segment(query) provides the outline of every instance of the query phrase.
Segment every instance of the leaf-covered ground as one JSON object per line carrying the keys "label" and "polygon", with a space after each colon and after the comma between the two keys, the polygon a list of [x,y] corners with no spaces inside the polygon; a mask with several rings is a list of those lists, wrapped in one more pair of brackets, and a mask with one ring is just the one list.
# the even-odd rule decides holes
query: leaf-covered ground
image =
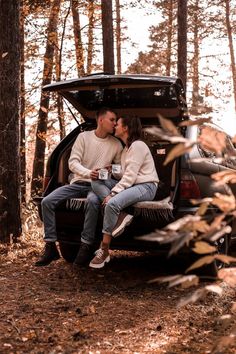
{"label": "leaf-covered ground", "polygon": [[[71,353],[166,353],[170,354],[179,353],[236,353],[236,342],[231,337],[223,338],[232,333],[235,323],[232,304],[235,300],[235,290],[223,283],[224,295],[210,294],[196,303],[178,309],[176,306],[180,299],[191,293],[197,287],[188,289],[173,288],[169,289],[166,285],[146,282],[158,276],[182,272],[182,257],[172,261],[166,261],[164,256],[122,252],[113,252],[112,262],[103,270],[76,269],[62,259],[46,267],[38,268],[33,265],[43,246],[41,241],[42,229],[36,225],[32,225],[25,230],[20,244],[1,246],[0,253],[1,266],[0,271],[0,301],[1,305],[0,320],[0,353]],[[230,338],[233,344],[226,348],[226,341]]]}

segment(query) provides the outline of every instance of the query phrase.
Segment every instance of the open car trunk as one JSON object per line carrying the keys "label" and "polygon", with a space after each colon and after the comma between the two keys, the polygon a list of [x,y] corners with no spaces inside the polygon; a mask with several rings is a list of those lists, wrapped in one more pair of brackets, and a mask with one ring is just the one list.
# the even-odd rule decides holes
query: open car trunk
{"label": "open car trunk", "polygon": [[[140,117],[143,127],[160,126],[159,116],[169,119],[176,124],[188,118],[184,89],[180,79],[173,77],[162,77],[147,75],[93,75],[82,78],[51,84],[44,87],[44,91],[56,91],[68,101],[80,115],[82,124],[68,135],[53,152],[48,162],[46,175],[51,179],[44,193],[46,195],[56,188],[67,183],[69,178],[68,160],[73,143],[77,135],[83,130],[92,129],[97,125],[95,120],[97,109],[106,106],[116,111],[117,115],[131,114]],[[135,239],[137,237],[164,226],[173,220],[173,215],[175,211],[175,203],[179,188],[179,160],[174,161],[163,167],[163,162],[173,145],[166,141],[162,141],[144,131],[143,138],[151,150],[160,180],[158,191],[154,201],[133,206],[129,211],[135,215],[134,219],[121,236],[114,240],[111,247],[123,249],[143,249],[147,249],[147,242]],[[56,211],[56,219],[58,239],[62,247],[63,257],[69,261],[73,260],[72,247],[68,248],[67,254],[65,244],[78,245],[84,221],[84,199],[71,199],[62,204]],[[97,229],[98,243],[101,237],[102,222],[101,216]],[[149,246],[153,248],[153,242]],[[75,255],[77,250],[75,246]]]}
{"label": "open car trunk", "polygon": [[66,99],[82,116],[84,120],[95,119],[97,110],[104,106],[112,109],[116,111],[118,116],[122,114],[129,114],[136,115],[148,121],[159,115],[172,120],[176,124],[187,117],[187,110],[185,94],[182,82],[179,78],[173,77],[162,77],[151,75],[91,75],[83,78],[59,82],[44,86],[43,91],[56,91]]}

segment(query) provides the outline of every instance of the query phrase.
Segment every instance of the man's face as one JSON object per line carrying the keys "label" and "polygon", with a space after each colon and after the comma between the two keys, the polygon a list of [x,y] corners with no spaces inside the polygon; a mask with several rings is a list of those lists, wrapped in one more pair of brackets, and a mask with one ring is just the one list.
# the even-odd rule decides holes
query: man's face
{"label": "man's face", "polygon": [[101,127],[104,132],[105,133],[109,134],[113,134],[116,124],[116,116],[113,112],[109,112],[109,111],[103,115],[99,117],[98,123],[100,127]]}

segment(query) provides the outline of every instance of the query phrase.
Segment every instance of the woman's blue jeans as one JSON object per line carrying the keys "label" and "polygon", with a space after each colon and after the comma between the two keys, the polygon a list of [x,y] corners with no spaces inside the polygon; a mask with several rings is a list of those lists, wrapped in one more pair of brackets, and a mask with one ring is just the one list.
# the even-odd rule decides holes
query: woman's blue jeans
{"label": "woman's blue jeans", "polygon": [[[117,222],[120,211],[129,206],[137,202],[146,201],[150,201],[154,199],[157,189],[157,185],[152,182],[147,183],[137,184],[124,190],[113,197],[109,200],[104,209],[103,229],[103,233],[109,234],[111,235],[114,228]],[[117,182],[113,180],[108,180],[106,181],[93,181],[91,185],[92,185],[92,189],[97,196],[102,200],[109,194],[111,190]]]}

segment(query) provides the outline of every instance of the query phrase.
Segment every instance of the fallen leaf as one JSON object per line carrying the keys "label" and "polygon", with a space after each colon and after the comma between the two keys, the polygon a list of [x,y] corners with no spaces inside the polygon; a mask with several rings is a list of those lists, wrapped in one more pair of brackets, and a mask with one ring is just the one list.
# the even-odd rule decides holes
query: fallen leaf
{"label": "fallen leaf", "polygon": [[198,241],[198,243],[197,241],[192,249],[195,253],[199,254],[203,254],[212,253],[217,251],[216,247],[212,246],[206,242],[202,241]]}
{"label": "fallen leaf", "polygon": [[177,279],[170,282],[169,287],[172,287],[177,285],[181,285],[182,288],[188,288],[192,286],[198,285],[199,281],[199,277],[196,275],[184,275]]}
{"label": "fallen leaf", "polygon": [[94,314],[96,313],[96,310],[94,305],[92,305],[88,307],[88,312]]}
{"label": "fallen leaf", "polygon": [[[234,312],[236,312],[236,303],[233,303],[231,310]],[[235,283],[235,285],[236,285],[236,284]]]}
{"label": "fallen leaf", "polygon": [[165,228],[168,230],[176,231],[184,227],[187,223],[192,222],[199,221],[201,219],[200,216],[192,215],[188,214],[183,217],[167,225]]}
{"label": "fallen leaf", "polygon": [[199,268],[207,264],[208,264],[212,263],[215,259],[215,256],[211,255],[207,256],[205,256],[199,259],[195,262],[185,271],[186,273],[189,272],[189,271],[194,269]]}
{"label": "fallen leaf", "polygon": [[211,122],[211,118],[198,118],[200,119],[192,120],[186,120],[179,123],[179,127],[186,126],[200,125],[204,123],[209,123]]}
{"label": "fallen leaf", "polygon": [[42,106],[40,108],[43,112],[47,113],[48,111],[48,109],[46,107]]}
{"label": "fallen leaf", "polygon": [[180,274],[176,274],[178,275],[167,276],[159,277],[149,280],[148,283],[160,282],[164,283],[162,282],[169,282],[177,279],[183,276]]}
{"label": "fallen leaf", "polygon": [[213,178],[216,182],[217,180],[216,185],[225,185],[223,184],[232,183],[230,184],[236,183],[236,171],[231,171],[225,170],[227,171],[222,171],[212,174],[211,176],[212,180]]}
{"label": "fallen leaf", "polygon": [[164,166],[168,164],[169,162],[178,157],[190,151],[192,148],[194,144],[195,143],[189,142],[187,143],[181,143],[177,144],[174,148],[171,149],[166,158],[163,164]]}
{"label": "fallen leaf", "polygon": [[220,286],[216,285],[207,285],[205,288],[209,291],[216,293],[219,295],[222,295],[223,291],[223,290]]}
{"label": "fallen leaf", "polygon": [[161,127],[165,130],[173,134],[174,135],[180,135],[180,134],[177,127],[174,125],[172,121],[163,117],[159,114],[157,115],[160,122]]}
{"label": "fallen leaf", "polygon": [[206,295],[207,291],[205,288],[200,288],[202,289],[198,289],[189,296],[186,297],[181,299],[177,305],[177,307],[182,307],[190,303],[194,303],[195,302]]}
{"label": "fallen leaf", "polygon": [[211,224],[210,225],[210,229],[217,229],[221,227],[221,224],[225,217],[225,214],[223,213],[215,217]]}
{"label": "fallen leaf", "polygon": [[210,203],[211,202],[205,202],[201,204],[196,213],[196,215],[200,215],[201,216],[205,214],[208,209],[208,207]]}
{"label": "fallen leaf", "polygon": [[199,136],[199,142],[203,149],[210,151],[219,155],[223,153],[222,152],[226,147],[226,134],[215,129],[209,126],[206,126],[201,129],[201,133]]}
{"label": "fallen leaf", "polygon": [[234,257],[233,257],[226,255],[222,254],[219,254],[215,255],[215,258],[227,264],[229,264],[235,262],[236,262],[236,258]]}
{"label": "fallen leaf", "polygon": [[219,193],[216,193],[215,196],[212,201],[212,204],[217,206],[218,208],[224,212],[229,212],[235,209],[236,207],[235,199],[234,195],[227,195]]}

